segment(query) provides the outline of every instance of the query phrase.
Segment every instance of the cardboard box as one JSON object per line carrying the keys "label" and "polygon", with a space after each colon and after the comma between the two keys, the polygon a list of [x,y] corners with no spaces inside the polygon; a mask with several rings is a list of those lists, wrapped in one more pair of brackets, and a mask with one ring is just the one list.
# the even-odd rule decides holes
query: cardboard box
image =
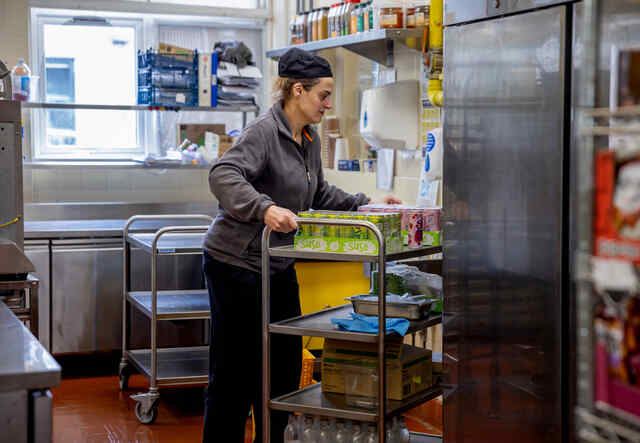
{"label": "cardboard box", "polygon": [[235,137],[224,135],[226,136],[220,136],[219,145],[218,156],[219,158],[227,151],[232,147],[235,140]]}
{"label": "cardboard box", "polygon": [[[385,343],[387,351],[386,361],[387,379],[387,398],[394,400],[402,400],[431,387],[432,383],[432,352],[429,350],[403,344],[401,338],[397,339],[387,339]],[[323,350],[322,367],[322,392],[344,394],[344,374],[345,366],[366,366],[375,368],[378,360],[377,344],[355,342],[340,340],[326,339]],[[363,389],[360,395],[367,396],[377,392],[374,386],[377,382],[372,378],[370,383],[364,383],[369,389]]]}
{"label": "cardboard box", "polygon": [[196,143],[200,146],[204,146],[205,136],[205,132],[211,132],[219,135],[221,138],[226,137],[226,128],[224,124],[179,124],[177,130],[177,141],[176,145],[180,145],[185,138],[188,138],[192,143]]}
{"label": "cardboard box", "polygon": [[192,55],[194,54],[194,51],[192,50],[169,44],[160,42],[158,46],[158,52],[163,53],[171,54]]}

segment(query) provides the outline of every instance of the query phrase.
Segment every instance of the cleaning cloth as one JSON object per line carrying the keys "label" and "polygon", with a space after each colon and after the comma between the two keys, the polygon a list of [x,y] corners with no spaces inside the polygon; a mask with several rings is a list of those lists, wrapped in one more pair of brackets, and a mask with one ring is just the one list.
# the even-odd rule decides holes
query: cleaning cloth
{"label": "cleaning cloth", "polygon": [[[331,318],[331,322],[343,329],[354,332],[374,333],[378,333],[378,316],[366,316],[355,313],[350,313],[351,319],[339,318]],[[386,321],[385,330],[395,332],[401,336],[405,335],[409,327],[409,320],[401,318],[387,318]]]}

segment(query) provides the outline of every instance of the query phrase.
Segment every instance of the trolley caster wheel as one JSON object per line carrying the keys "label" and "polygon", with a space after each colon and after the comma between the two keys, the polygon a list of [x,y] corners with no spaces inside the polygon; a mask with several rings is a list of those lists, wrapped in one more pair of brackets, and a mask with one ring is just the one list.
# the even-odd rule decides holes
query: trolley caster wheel
{"label": "trolley caster wheel", "polygon": [[157,418],[158,414],[158,407],[156,403],[147,411],[143,413],[143,407],[141,402],[137,402],[135,408],[135,414],[140,423],[150,425],[154,423]]}
{"label": "trolley caster wheel", "polygon": [[121,373],[119,376],[119,386],[121,391],[126,391],[128,390],[128,386],[129,380],[130,375],[126,373]]}

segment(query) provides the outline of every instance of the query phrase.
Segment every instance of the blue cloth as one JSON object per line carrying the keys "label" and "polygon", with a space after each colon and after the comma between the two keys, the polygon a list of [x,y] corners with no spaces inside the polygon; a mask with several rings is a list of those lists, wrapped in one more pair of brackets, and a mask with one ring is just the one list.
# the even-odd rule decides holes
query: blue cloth
{"label": "blue cloth", "polygon": [[[331,323],[337,325],[343,329],[354,332],[374,333],[378,333],[378,316],[366,316],[355,313],[350,313],[351,319],[339,318],[331,318]],[[401,336],[405,335],[409,327],[409,320],[401,318],[387,318],[386,321],[385,330],[395,332]]]}

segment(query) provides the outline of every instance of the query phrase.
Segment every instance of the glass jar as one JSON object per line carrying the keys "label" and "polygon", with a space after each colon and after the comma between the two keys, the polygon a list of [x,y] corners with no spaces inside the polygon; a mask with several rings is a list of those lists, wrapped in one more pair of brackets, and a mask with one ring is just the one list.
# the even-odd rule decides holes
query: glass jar
{"label": "glass jar", "polygon": [[416,28],[424,27],[428,26],[429,20],[430,6],[425,4],[422,2],[417,2],[414,6],[414,22]]}
{"label": "glass jar", "polygon": [[381,29],[398,29],[403,27],[403,7],[382,7],[379,11],[379,21]]}
{"label": "glass jar", "polygon": [[406,28],[415,28],[416,24],[415,7],[408,7],[406,11]]}

